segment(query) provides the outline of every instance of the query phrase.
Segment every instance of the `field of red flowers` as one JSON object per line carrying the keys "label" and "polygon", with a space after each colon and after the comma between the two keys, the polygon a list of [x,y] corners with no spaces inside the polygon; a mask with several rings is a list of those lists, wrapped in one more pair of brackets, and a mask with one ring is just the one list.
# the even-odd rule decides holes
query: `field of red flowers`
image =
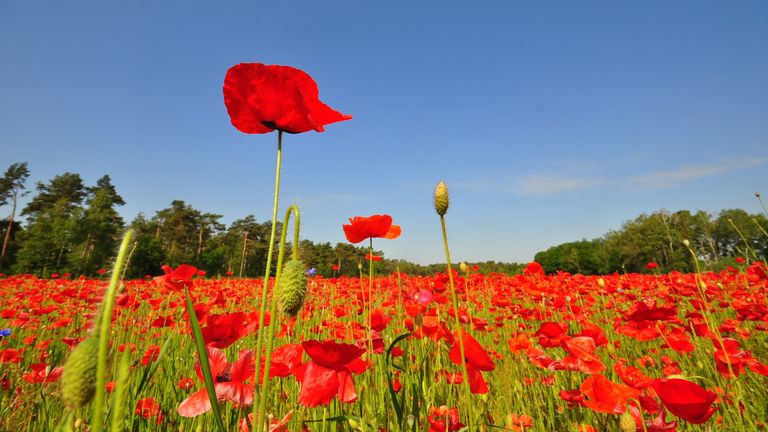
{"label": "field of red flowers", "polygon": [[[607,275],[600,278],[566,274],[544,275],[534,262],[523,275],[511,276],[456,272],[454,280],[459,297],[458,314],[450,306],[447,274],[413,278],[403,274],[375,278],[370,299],[367,278],[309,278],[307,300],[295,319],[281,314],[265,317],[277,327],[266,406],[272,430],[455,431],[473,425],[471,430],[553,431],[613,431],[764,430],[768,421],[768,278],[762,263],[714,274]],[[124,281],[113,315],[106,402],[107,422],[118,430],[216,430],[198,366],[183,293],[162,279]],[[64,410],[61,386],[62,366],[72,349],[88,334],[108,281],[60,277],[47,279],[19,275],[0,278],[0,392],[1,430],[54,431],[71,412],[73,428],[88,431],[93,406]],[[260,321],[256,296],[261,280],[205,279],[190,272],[187,281],[208,351],[223,421],[228,430],[249,430],[253,422],[255,339]],[[462,329],[466,374],[462,370],[455,315]],[[468,401],[462,389],[467,377],[472,395]]]}

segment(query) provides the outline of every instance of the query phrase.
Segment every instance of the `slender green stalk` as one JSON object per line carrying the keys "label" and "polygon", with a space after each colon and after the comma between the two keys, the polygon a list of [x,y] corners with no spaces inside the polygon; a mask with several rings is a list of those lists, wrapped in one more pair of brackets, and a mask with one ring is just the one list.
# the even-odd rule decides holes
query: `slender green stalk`
{"label": "slender green stalk", "polygon": [[194,338],[200,366],[204,382],[211,405],[217,427],[222,432],[227,430],[224,425],[221,414],[215,390],[215,386],[211,371],[204,339],[196,315],[193,304],[188,289],[185,285],[184,290],[188,315]]}
{"label": "slender green stalk", "polygon": [[119,365],[116,393],[112,402],[112,408],[110,414],[111,418],[109,431],[120,431],[120,425],[124,420],[124,412],[123,412],[125,396],[128,390],[128,377],[130,369],[130,350],[125,350],[121,358]]}
{"label": "slender green stalk", "polygon": [[[274,332],[277,310],[277,297],[273,292],[270,307],[271,318],[268,328],[266,339],[267,344],[266,348],[265,361],[261,392],[259,400],[257,423],[258,427],[264,426],[268,416],[264,415],[266,408],[266,401],[269,394],[269,376],[270,372],[273,347]],[[287,228],[292,213],[294,216],[294,241],[292,249],[292,259],[298,259],[298,251],[300,224],[300,213],[297,205],[291,205],[286,212],[283,225],[279,247],[278,260],[274,287],[277,287],[282,271],[285,248]],[[260,368],[260,363],[257,363],[257,375]]]}
{"label": "slender green stalk", "polygon": [[[264,278],[262,292],[260,299],[259,308],[260,312],[259,317],[259,326],[257,338],[257,344],[255,356],[255,361],[256,367],[254,377],[254,382],[258,384],[261,358],[261,354],[263,338],[262,338],[265,319],[265,315],[267,302],[267,296],[270,277],[272,260],[276,235],[276,228],[279,197],[281,164],[282,160],[282,136],[283,132],[279,130],[278,134],[276,164],[274,193],[271,230]],[[261,403],[257,404],[253,403],[254,417],[257,418],[261,415],[255,411]],[[259,388],[255,385],[255,392],[258,396],[258,400],[261,401],[262,393]]]}
{"label": "slender green stalk", "polygon": [[469,384],[468,371],[466,363],[465,352],[463,341],[463,335],[459,315],[458,301],[454,285],[452,271],[451,261],[444,216],[440,215],[441,226],[447,264],[447,270],[449,277],[449,281],[452,303],[457,330],[457,335],[459,344],[462,366],[462,371],[465,395],[466,400],[469,408],[468,418],[468,424],[469,430],[473,430],[473,418],[471,392]]}
{"label": "slender green stalk", "polygon": [[123,264],[133,235],[133,230],[128,230],[124,236],[113,269],[110,283],[105,294],[98,320],[98,332],[99,342],[97,362],[97,371],[95,395],[93,404],[94,408],[92,420],[92,432],[101,432],[104,425],[105,390],[111,320],[115,299],[120,281]]}

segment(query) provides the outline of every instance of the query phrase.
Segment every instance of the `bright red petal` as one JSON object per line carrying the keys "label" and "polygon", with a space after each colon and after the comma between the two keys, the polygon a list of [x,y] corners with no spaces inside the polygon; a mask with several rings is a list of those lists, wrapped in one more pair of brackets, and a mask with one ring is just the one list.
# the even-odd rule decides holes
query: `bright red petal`
{"label": "bright red petal", "polygon": [[309,361],[303,371],[302,383],[298,401],[302,406],[313,407],[321,405],[327,405],[338,392],[339,386],[336,370],[327,368]]}
{"label": "bright red petal", "polygon": [[317,363],[332,368],[336,368],[341,367],[360,357],[366,351],[352,344],[348,344],[338,343],[331,341],[320,342],[315,340],[310,340],[301,343],[304,349],[312,360]]}
{"label": "bright red petal", "polygon": [[352,403],[357,400],[358,395],[357,395],[352,374],[348,371],[344,370],[337,371],[337,377],[339,385],[338,388],[338,396],[340,401],[347,403]]}
{"label": "bright red petal", "polygon": [[231,381],[233,382],[242,383],[254,376],[255,366],[252,353],[250,350],[242,350],[239,354],[238,360],[235,361],[232,366],[230,371]]}

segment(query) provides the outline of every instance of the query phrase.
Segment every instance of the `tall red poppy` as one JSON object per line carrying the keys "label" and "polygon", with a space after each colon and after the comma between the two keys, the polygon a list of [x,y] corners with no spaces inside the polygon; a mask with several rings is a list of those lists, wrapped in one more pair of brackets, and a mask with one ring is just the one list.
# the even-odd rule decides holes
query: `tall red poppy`
{"label": "tall red poppy", "polygon": [[319,100],[319,92],[317,84],[306,72],[289,66],[267,65],[256,63],[241,63],[230,68],[226,74],[223,89],[225,104],[233,125],[242,132],[252,134],[268,133],[277,130],[292,133],[300,133],[312,130],[322,132],[327,124],[351,119],[351,115],[346,115],[334,110]]}
{"label": "tall red poppy", "polygon": [[367,217],[356,216],[350,219],[350,225],[342,225],[347,239],[351,243],[358,243],[369,238],[382,238],[393,239],[398,238],[401,234],[401,227],[397,225],[392,225],[392,217],[389,215],[375,215]]}
{"label": "tall red poppy", "polygon": [[660,379],[654,379],[652,384],[654,389],[664,405],[671,413],[691,423],[700,424],[705,422],[710,419],[717,409],[711,406],[717,397],[715,393],[707,390],[692,382],[683,379],[671,378],[664,378]]}

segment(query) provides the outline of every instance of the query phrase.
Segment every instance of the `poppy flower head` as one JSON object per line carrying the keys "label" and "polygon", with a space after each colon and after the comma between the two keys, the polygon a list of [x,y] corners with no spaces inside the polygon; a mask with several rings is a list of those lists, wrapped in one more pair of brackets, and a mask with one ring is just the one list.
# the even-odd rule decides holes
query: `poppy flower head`
{"label": "poppy flower head", "polygon": [[710,419],[717,409],[711,406],[717,397],[715,393],[707,390],[692,382],[683,379],[673,378],[662,378],[660,379],[654,379],[652,385],[654,389],[664,405],[670,412],[683,419],[691,423],[697,424],[701,424]]}
{"label": "poppy flower head", "polygon": [[401,227],[397,225],[392,225],[392,217],[389,215],[375,215],[368,217],[357,216],[350,219],[350,225],[342,225],[347,239],[351,243],[358,243],[369,238],[382,238],[393,239],[398,238],[401,234]]}
{"label": "poppy flower head", "polygon": [[252,134],[261,134],[279,130],[291,133],[301,133],[313,130],[320,132],[324,131],[324,125],[351,119],[351,117],[334,110],[319,100],[319,91],[316,82],[304,71],[289,66],[267,65],[256,63],[241,63],[230,68],[226,74],[223,89],[225,104],[232,123],[241,132]]}

